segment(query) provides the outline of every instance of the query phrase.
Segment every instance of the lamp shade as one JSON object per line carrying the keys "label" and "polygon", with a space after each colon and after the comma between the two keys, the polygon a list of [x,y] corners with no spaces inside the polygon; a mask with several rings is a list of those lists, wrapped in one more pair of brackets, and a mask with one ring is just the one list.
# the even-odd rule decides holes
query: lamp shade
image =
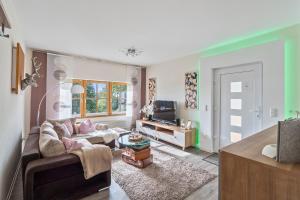
{"label": "lamp shade", "polygon": [[71,93],[74,94],[80,94],[84,93],[84,88],[80,85],[73,85],[71,89]]}

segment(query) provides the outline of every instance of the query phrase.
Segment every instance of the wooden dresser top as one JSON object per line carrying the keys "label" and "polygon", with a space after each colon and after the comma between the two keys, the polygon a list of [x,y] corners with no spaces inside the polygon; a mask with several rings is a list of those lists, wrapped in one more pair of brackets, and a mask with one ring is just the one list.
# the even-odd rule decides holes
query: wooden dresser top
{"label": "wooden dresser top", "polygon": [[269,144],[276,144],[277,142],[277,126],[273,126],[258,133],[242,140],[239,142],[227,146],[220,150],[220,152],[224,152],[228,153],[247,159],[272,167],[278,168],[287,171],[293,171],[299,173],[300,173],[300,164],[286,164],[280,163],[273,159],[266,157],[261,154],[263,147]]}

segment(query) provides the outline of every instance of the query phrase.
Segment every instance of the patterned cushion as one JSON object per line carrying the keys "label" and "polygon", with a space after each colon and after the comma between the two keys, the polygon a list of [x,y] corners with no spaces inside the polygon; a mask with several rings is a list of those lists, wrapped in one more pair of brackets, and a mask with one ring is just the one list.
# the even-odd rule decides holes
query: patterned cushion
{"label": "patterned cushion", "polygon": [[40,136],[39,141],[39,145],[41,153],[44,156],[42,157],[46,157],[57,156],[63,154],[66,152],[65,147],[62,141],[61,141],[57,138],[54,137],[49,134],[47,134],[41,133]]}
{"label": "patterned cushion", "polygon": [[68,120],[67,120],[62,124],[65,124],[68,129],[70,134],[72,135],[75,131],[74,130],[74,125],[71,121],[70,119]]}
{"label": "patterned cushion", "polygon": [[59,138],[56,132],[53,128],[53,125],[50,123],[46,121],[41,125],[40,132],[40,134],[47,134],[57,139],[59,139]]}
{"label": "patterned cushion", "polygon": [[66,137],[70,138],[72,134],[70,133],[66,125],[64,124],[56,123],[54,127],[54,129],[56,132],[60,140],[61,139],[64,137]]}
{"label": "patterned cushion", "polygon": [[69,133],[73,134],[75,130],[74,130],[75,128],[76,118],[66,118],[68,119],[53,120],[49,119],[46,121],[50,122],[54,127],[56,123],[58,123],[62,124],[66,122],[66,121],[70,121],[72,125],[73,129],[72,132]]}

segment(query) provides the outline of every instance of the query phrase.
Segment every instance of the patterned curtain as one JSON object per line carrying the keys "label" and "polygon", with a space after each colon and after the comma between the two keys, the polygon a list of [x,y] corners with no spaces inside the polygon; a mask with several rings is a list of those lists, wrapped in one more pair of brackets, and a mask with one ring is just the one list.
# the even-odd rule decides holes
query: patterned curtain
{"label": "patterned curtain", "polygon": [[131,128],[135,127],[135,123],[137,119],[140,119],[141,99],[141,68],[133,66],[127,66],[127,76],[128,88],[127,95],[128,93],[127,102],[127,116],[131,116]]}

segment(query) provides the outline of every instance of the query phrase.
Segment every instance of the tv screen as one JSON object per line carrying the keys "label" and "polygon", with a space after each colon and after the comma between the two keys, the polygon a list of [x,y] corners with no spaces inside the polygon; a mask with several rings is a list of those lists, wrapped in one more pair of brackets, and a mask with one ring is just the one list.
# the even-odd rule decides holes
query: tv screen
{"label": "tv screen", "polygon": [[156,100],[158,101],[154,101],[153,111],[154,111],[152,118],[153,120],[160,121],[164,123],[169,123],[176,124],[176,102],[174,101],[170,101]]}

